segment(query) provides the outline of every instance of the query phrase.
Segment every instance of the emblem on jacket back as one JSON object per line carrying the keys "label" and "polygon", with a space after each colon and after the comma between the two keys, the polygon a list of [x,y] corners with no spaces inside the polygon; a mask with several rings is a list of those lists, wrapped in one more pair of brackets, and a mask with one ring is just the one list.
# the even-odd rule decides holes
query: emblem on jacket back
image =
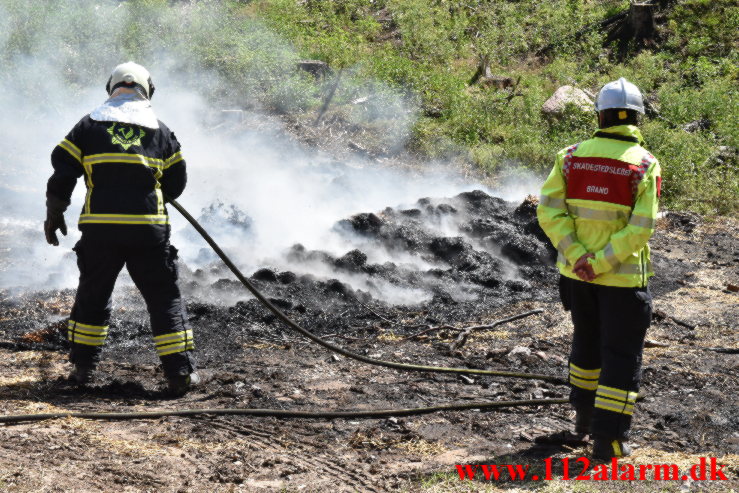
{"label": "emblem on jacket back", "polygon": [[125,150],[132,146],[142,146],[141,139],[146,135],[143,129],[139,127],[134,127],[116,122],[112,126],[107,129],[108,133],[112,136],[111,142],[121,146]]}

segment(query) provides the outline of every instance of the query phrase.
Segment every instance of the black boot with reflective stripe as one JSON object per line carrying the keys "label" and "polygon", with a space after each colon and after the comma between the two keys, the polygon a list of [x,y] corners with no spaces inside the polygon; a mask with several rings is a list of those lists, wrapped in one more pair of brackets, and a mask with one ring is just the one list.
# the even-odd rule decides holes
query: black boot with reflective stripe
{"label": "black boot with reflective stripe", "polygon": [[593,444],[593,450],[592,455],[593,459],[609,461],[614,457],[617,458],[628,456],[631,454],[631,448],[625,441],[600,437],[596,437]]}

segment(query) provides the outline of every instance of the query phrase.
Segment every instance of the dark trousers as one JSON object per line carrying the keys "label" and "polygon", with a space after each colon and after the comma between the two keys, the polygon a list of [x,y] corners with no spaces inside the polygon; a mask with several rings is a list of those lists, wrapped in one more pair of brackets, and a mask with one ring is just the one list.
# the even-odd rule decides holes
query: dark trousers
{"label": "dark trousers", "polygon": [[578,411],[587,412],[592,411],[591,431],[593,435],[611,439],[627,439],[640,382],[643,347],[646,331],[651,322],[652,302],[648,287],[640,288],[630,288],[603,286],[575,280],[562,276],[560,280],[560,292],[565,309],[570,309],[574,328],[572,347],[569,363],[570,401]]}
{"label": "dark trousers", "polygon": [[192,336],[177,283],[177,250],[166,241],[138,246],[83,233],[82,239],[75,245],[80,273],[79,285],[69,321],[68,336],[71,346],[70,360],[77,365],[95,366],[99,360],[101,351],[107,335],[112,305],[112,294],[117,277],[125,264],[131,277],[147,304],[155,345],[165,373],[168,377],[189,374],[195,370],[195,362],[192,354],[194,347]]}

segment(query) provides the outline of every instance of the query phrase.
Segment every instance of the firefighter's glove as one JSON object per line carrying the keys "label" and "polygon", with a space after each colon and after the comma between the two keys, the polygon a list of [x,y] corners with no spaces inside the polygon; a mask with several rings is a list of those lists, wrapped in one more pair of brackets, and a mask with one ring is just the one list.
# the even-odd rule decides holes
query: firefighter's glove
{"label": "firefighter's glove", "polygon": [[594,280],[596,276],[593,269],[592,265],[587,260],[591,258],[595,258],[595,255],[592,253],[587,253],[579,258],[575,264],[573,268],[573,272],[583,281],[590,282]]}
{"label": "firefighter's glove", "polygon": [[63,235],[67,236],[67,229],[64,217],[64,212],[68,204],[54,197],[50,196],[47,199],[47,215],[44,224],[44,231],[47,242],[52,245],[58,246],[59,242],[56,233],[58,229]]}

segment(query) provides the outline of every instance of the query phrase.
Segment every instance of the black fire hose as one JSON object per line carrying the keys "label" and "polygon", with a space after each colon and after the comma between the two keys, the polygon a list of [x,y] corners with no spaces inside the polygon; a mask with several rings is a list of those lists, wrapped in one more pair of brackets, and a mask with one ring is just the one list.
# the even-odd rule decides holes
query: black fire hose
{"label": "black fire hose", "polygon": [[[173,416],[204,416],[234,415],[264,417],[319,419],[351,418],[360,419],[398,417],[427,414],[436,412],[478,409],[482,411],[515,407],[565,404],[570,401],[566,398],[494,401],[459,404],[438,405],[429,407],[373,410],[333,411],[315,411],[272,409],[226,408],[218,409],[189,409],[131,412],[67,412],[9,415],[0,415],[0,424],[9,424],[67,418],[77,418],[95,420],[120,420],[149,419]],[[463,374],[474,374],[544,380],[559,383],[564,383],[563,379],[554,376],[490,370],[439,367],[415,365],[379,360],[363,356],[334,345],[311,333],[294,322],[284,314],[267,299],[250,283],[210,236],[184,208],[174,200],[168,199],[171,204],[189,221],[248,290],[281,320],[291,328],[316,343],[332,351],[352,359],[375,365],[403,370]],[[511,317],[505,321],[520,319],[531,313]]]}
{"label": "black fire hose", "polygon": [[14,415],[0,415],[0,423],[8,424],[66,418],[77,418],[95,420],[119,420],[150,419],[173,416],[181,416],[186,417],[202,415],[211,416],[234,415],[264,417],[316,419],[332,419],[341,418],[364,419],[398,417],[419,415],[445,411],[459,411],[477,409],[483,411],[503,408],[546,405],[565,404],[569,400],[565,398],[540,399],[509,401],[500,401],[442,405],[427,407],[378,410],[332,411],[310,411],[275,409],[257,409],[237,408],[166,410],[134,412],[66,412]]}
{"label": "black fire hose", "polygon": [[[212,238],[202,227],[176,200],[165,197],[192,225],[245,287],[278,318],[289,327],[314,342],[334,352],[349,358],[373,365],[408,371],[428,372],[483,375],[530,379],[549,381],[562,384],[566,383],[564,379],[558,376],[494,370],[441,367],[409,364],[375,359],[352,352],[333,344],[313,334],[293,321],[274,305],[246,278]],[[512,321],[530,314],[530,313],[510,317],[507,321]]]}

